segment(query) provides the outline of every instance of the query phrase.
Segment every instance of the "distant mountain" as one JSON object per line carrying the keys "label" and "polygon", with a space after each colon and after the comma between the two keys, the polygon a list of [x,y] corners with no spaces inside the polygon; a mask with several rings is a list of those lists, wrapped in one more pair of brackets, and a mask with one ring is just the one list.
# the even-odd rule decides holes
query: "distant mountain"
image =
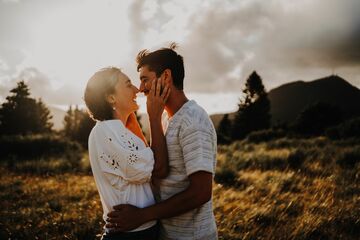
{"label": "distant mountain", "polygon": [[342,78],[335,75],[315,80],[310,82],[298,81],[282,85],[276,88],[271,90],[268,94],[271,104],[272,123],[291,122],[295,120],[299,113],[309,106],[317,102],[322,102],[331,104],[340,108],[346,116],[349,116],[360,113],[360,90],[352,85]]}

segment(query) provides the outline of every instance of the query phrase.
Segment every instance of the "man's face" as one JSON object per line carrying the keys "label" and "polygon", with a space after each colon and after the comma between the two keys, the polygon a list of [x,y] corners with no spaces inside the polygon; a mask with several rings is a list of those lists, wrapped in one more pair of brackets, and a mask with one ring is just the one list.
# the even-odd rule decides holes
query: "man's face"
{"label": "man's face", "polygon": [[141,93],[142,91],[146,97],[151,89],[152,81],[156,79],[156,74],[154,71],[150,71],[148,66],[146,65],[140,68],[140,81],[141,81],[139,89]]}

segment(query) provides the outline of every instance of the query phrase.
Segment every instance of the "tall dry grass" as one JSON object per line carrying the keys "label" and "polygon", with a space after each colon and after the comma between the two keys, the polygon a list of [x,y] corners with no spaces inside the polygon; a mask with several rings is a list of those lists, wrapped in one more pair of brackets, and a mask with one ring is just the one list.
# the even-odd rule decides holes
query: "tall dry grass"
{"label": "tall dry grass", "polygon": [[[310,139],[274,139],[268,142],[246,140],[237,142],[227,146],[219,146],[217,170],[214,185],[213,203],[220,239],[358,239],[360,232],[360,140],[355,139],[334,141],[322,137]],[[94,182],[89,170],[89,163],[86,155],[79,161],[67,161],[67,156],[16,161],[16,157],[0,163],[0,191],[0,239],[99,239],[102,231],[102,209]]]}
{"label": "tall dry grass", "polygon": [[221,239],[358,239],[360,235],[360,141],[355,139],[344,141],[332,141],[321,137],[310,139],[289,139],[285,138],[256,144],[247,141],[237,142],[229,146],[219,146],[219,153],[216,179],[218,183],[214,188],[214,195],[215,211]]}

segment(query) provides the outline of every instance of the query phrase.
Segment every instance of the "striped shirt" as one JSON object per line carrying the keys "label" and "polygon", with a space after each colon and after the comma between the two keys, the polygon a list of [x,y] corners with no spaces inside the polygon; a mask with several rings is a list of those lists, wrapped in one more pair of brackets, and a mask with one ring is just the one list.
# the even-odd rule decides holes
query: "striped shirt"
{"label": "striped shirt", "polygon": [[[160,182],[160,195],[162,200],[165,200],[180,192],[184,191],[189,185],[189,180],[188,176],[199,171],[205,171],[214,174],[215,172],[217,146],[215,129],[208,115],[195,101],[191,100],[184,104],[164,125],[168,150],[170,171],[168,177],[164,179]],[[161,239],[204,239],[208,240],[217,239],[217,230],[212,207],[212,199],[197,209],[194,209],[181,215],[166,219],[161,220],[162,225],[161,232]]]}

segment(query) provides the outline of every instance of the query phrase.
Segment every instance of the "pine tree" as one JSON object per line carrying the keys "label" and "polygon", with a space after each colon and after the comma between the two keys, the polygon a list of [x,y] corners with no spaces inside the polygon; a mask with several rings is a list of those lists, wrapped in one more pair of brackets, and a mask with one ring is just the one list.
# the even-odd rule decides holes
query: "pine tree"
{"label": "pine tree", "polygon": [[229,114],[225,114],[220,122],[217,130],[218,142],[218,143],[225,144],[229,143],[231,138],[231,122],[229,118]]}
{"label": "pine tree", "polygon": [[52,123],[50,121],[52,117],[49,110],[42,101],[40,98],[38,101],[30,97],[30,91],[28,87],[24,81],[20,81],[15,88],[10,90],[11,94],[10,96],[6,97],[6,102],[1,105],[0,112],[0,133],[5,134],[11,135],[20,134],[41,133],[50,132],[52,127]]}
{"label": "pine tree", "polygon": [[253,131],[265,129],[270,127],[270,102],[267,96],[266,90],[263,85],[261,77],[254,71],[248,78],[245,85],[243,92],[245,96],[244,100],[241,100],[239,104],[239,108],[237,112],[233,123],[232,132],[232,139],[236,140],[244,138],[249,133]]}
{"label": "pine tree", "polygon": [[65,116],[63,121],[64,125],[63,131],[63,135],[72,140],[77,141],[84,147],[87,148],[88,139],[89,133],[90,135],[91,130],[95,124],[95,121],[92,119],[90,117],[86,111],[79,109],[77,105],[74,108],[70,105],[68,110]]}
{"label": "pine tree", "polygon": [[46,106],[42,100],[41,97],[37,102],[37,112],[38,116],[36,117],[40,120],[38,121],[37,122],[37,128],[38,132],[43,132],[43,133],[47,132],[51,132],[53,125],[54,124],[50,121],[53,117],[50,112],[50,111]]}
{"label": "pine tree", "polygon": [[72,105],[70,105],[68,110],[67,111],[65,116],[64,117],[63,122],[64,126],[63,130],[63,134],[71,139],[74,137],[72,136],[74,127],[73,126],[73,114],[74,116],[73,112]]}

